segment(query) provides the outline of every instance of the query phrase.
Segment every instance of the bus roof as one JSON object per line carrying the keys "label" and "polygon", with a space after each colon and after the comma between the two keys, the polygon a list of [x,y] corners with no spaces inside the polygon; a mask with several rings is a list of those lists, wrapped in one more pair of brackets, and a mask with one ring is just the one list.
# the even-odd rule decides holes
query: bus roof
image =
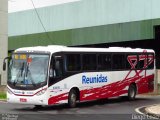
{"label": "bus roof", "polygon": [[101,48],[91,48],[87,47],[89,48],[79,47],[71,47],[56,45],[50,45],[46,46],[41,46],[29,47],[19,48],[14,51],[17,52],[51,52],[49,53],[61,52],[65,51],[72,52],[154,52],[154,50],[150,49],[133,48],[125,47],[117,47]]}

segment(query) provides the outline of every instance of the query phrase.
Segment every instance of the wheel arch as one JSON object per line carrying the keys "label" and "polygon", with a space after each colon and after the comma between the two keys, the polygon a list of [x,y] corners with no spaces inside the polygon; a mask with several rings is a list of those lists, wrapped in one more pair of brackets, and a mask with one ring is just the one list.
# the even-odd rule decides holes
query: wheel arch
{"label": "wheel arch", "polygon": [[[74,90],[75,90],[75,91],[77,95],[77,99],[79,102],[80,98],[80,92],[79,88],[74,86],[75,87],[73,87],[70,89],[68,94],[70,94],[71,91]],[[68,95],[68,96],[69,96],[70,95]]]}
{"label": "wheel arch", "polygon": [[134,82],[130,84],[128,90],[128,100],[130,101],[135,100],[135,98],[137,93],[137,89],[136,82],[135,84]]}
{"label": "wheel arch", "polygon": [[133,82],[128,86],[131,87],[129,86],[134,85],[136,90],[136,94],[138,91],[137,84],[134,82]]}

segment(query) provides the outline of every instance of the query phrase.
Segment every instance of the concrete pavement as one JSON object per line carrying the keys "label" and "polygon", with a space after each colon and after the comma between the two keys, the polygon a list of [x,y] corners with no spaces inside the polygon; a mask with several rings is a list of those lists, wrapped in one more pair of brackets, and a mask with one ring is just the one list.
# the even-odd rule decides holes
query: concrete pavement
{"label": "concrete pavement", "polygon": [[156,117],[160,118],[160,104],[156,104],[158,105],[152,105],[145,108],[146,114]]}
{"label": "concrete pavement", "polygon": [[[160,96],[157,96],[157,102],[156,102],[151,99],[155,97],[147,96],[143,97],[145,96],[139,96],[141,97],[135,100],[137,101],[133,101],[135,105],[137,106],[135,103],[139,102],[142,106],[142,102],[143,103],[146,103],[146,104],[144,104],[145,108],[144,106],[143,109],[141,112],[147,115],[155,117],[160,119],[160,105],[159,100]],[[122,100],[121,102],[121,99],[115,99],[117,101],[113,102],[114,99],[109,102],[109,104],[104,104],[104,108],[106,105],[108,109],[109,106],[113,106],[112,107],[116,105],[120,105],[120,103],[123,104],[123,103],[130,104],[131,104],[131,103],[131,102],[124,101]],[[5,103],[6,101],[7,100],[0,99],[0,103]],[[114,114],[113,113],[115,114],[116,113],[114,109],[114,113],[113,111],[109,112],[106,113]],[[154,104],[154,105],[147,106],[147,104]],[[118,109],[117,113],[121,113]],[[152,103],[147,103],[146,102],[147,101]],[[103,110],[105,109],[102,109],[103,113],[105,113]],[[81,111],[79,110],[80,112],[77,113],[81,113]],[[82,108],[84,109],[83,106]],[[86,109],[88,108],[87,106]],[[127,110],[129,109],[128,107]],[[143,102],[144,100],[145,102]],[[106,111],[106,107],[105,110]],[[51,112],[53,112],[52,110]],[[94,108],[94,105],[93,106]],[[47,112],[48,114],[48,111]]]}

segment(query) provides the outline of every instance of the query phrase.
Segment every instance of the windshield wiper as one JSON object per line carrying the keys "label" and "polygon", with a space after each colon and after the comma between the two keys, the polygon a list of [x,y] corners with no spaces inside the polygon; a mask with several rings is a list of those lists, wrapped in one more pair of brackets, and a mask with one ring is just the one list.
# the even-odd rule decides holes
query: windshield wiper
{"label": "windshield wiper", "polygon": [[20,68],[21,72],[21,77],[22,77],[24,69],[24,61],[22,64],[21,70]]}
{"label": "windshield wiper", "polygon": [[[29,71],[30,73],[29,66],[29,65],[27,65],[25,72],[25,76],[27,79],[28,76]],[[32,78],[31,73],[30,76],[31,78],[30,79],[33,86],[36,87],[36,85]],[[25,78],[24,79],[25,81]]]}
{"label": "windshield wiper", "polygon": [[[19,78],[23,76],[24,66],[25,63],[23,61],[22,66],[18,71],[16,78],[16,80],[14,80],[13,84],[14,86],[18,83],[19,79]],[[25,76],[24,75],[24,77],[25,77]]]}

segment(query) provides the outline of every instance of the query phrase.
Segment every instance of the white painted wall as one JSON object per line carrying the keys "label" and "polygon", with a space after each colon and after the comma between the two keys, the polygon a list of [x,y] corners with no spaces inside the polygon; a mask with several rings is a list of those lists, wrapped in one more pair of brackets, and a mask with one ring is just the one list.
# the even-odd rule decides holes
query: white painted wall
{"label": "white painted wall", "polygon": [[7,28],[8,24],[8,1],[6,0],[0,0],[0,67],[1,81],[0,85],[6,85],[7,78],[7,74],[6,70],[4,73],[2,66],[3,68],[3,60],[8,54],[8,26]]}

